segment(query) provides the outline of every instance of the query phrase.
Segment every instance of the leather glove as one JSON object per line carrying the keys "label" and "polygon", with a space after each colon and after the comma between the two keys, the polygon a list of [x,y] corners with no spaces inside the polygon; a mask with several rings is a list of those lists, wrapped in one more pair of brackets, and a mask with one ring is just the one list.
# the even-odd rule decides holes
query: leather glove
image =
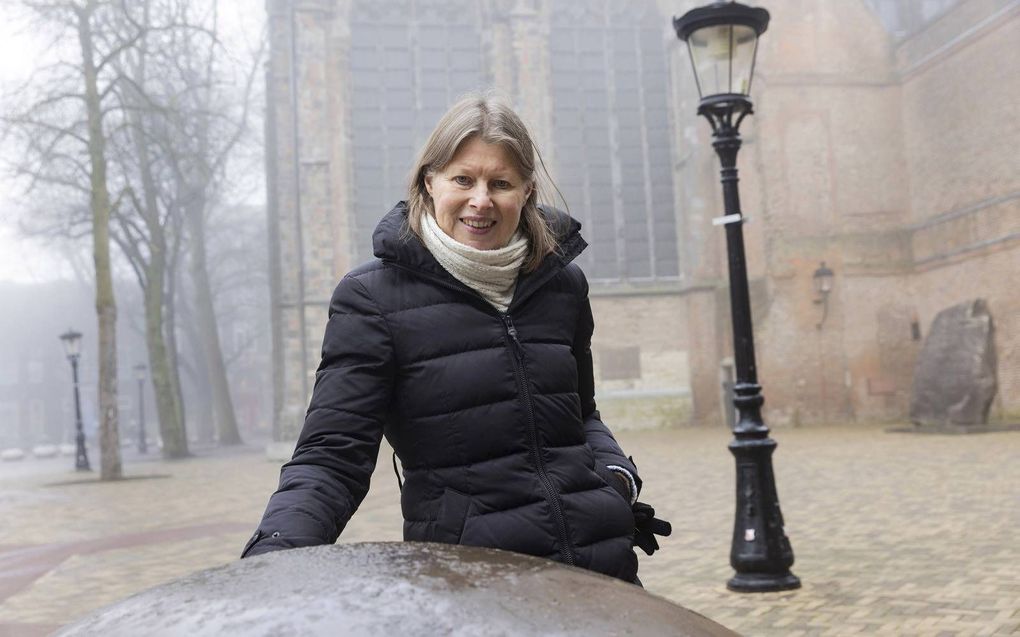
{"label": "leather glove", "polygon": [[635,523],[634,545],[639,547],[649,556],[660,548],[654,535],[659,535],[665,537],[671,535],[672,530],[670,522],[655,518],[655,511],[653,507],[641,502],[636,502],[632,506]]}

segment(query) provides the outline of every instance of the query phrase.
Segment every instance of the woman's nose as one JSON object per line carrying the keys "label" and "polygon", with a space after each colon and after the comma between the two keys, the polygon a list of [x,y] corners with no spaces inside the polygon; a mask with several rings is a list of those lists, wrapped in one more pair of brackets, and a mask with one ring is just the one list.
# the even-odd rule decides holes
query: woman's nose
{"label": "woman's nose", "polygon": [[484,184],[480,184],[473,190],[469,205],[473,208],[479,210],[486,210],[492,205],[488,190],[488,186]]}

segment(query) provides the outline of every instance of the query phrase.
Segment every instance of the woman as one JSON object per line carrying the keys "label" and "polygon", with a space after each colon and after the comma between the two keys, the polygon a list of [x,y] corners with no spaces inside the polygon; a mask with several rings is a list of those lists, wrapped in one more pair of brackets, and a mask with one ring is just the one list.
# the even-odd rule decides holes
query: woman
{"label": "woman", "polygon": [[346,274],[333,294],[313,395],[293,459],[282,468],[280,484],[242,557],[280,549],[334,542],[366,494],[384,433],[401,461],[405,476],[401,494],[405,539],[493,547],[545,557],[636,582],[634,503],[641,485],[635,466],[624,454],[596,411],[590,345],[593,323],[584,274],[571,262],[585,247],[577,222],[557,210],[537,206],[535,149],[524,125],[508,105],[492,97],[472,96],[459,101],[443,116],[420,154],[412,173],[408,196],[382,219],[373,235],[375,260]]}

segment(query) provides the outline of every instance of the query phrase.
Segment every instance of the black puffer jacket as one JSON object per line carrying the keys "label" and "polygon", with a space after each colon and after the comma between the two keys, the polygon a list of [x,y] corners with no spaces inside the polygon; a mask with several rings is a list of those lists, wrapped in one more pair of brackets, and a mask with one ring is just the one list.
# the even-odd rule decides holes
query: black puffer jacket
{"label": "black puffer jacket", "polygon": [[405,235],[406,208],[402,202],[382,219],[373,237],[376,260],[349,272],[334,291],[312,398],[293,459],[282,468],[280,483],[244,556],[279,549],[334,542],[365,496],[384,432],[400,460],[406,477],[401,496],[405,539],[493,547],[551,558],[630,581],[636,577],[637,561],[632,545],[634,522],[629,502],[606,481],[614,479],[606,465],[622,466],[637,477],[636,469],[621,450],[595,408],[590,342],[593,323],[584,274],[572,261],[586,246],[576,221],[556,210],[543,211],[561,240],[561,254],[547,256],[536,271],[520,278],[509,310],[504,315],[446,272],[416,237]]}

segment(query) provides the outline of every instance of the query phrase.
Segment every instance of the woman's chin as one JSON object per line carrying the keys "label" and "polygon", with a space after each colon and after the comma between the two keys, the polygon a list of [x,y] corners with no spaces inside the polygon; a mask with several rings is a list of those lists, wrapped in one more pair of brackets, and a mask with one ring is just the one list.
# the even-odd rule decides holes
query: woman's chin
{"label": "woman's chin", "polygon": [[493,236],[481,235],[481,236],[471,233],[465,233],[454,238],[459,242],[470,247],[480,250],[490,250],[499,248],[504,246],[498,245],[498,239]]}

